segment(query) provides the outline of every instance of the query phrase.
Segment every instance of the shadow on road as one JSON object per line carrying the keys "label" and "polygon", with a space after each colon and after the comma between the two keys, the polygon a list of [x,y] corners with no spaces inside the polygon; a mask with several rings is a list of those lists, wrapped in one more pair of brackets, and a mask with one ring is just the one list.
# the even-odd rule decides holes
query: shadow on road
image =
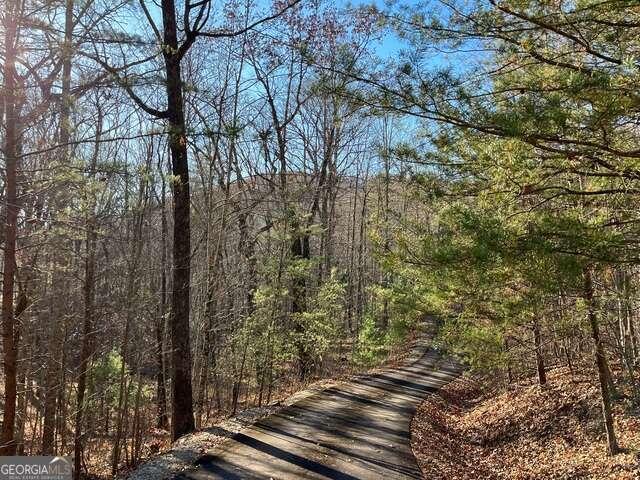
{"label": "shadow on road", "polygon": [[439,357],[431,352],[413,363],[402,367],[360,377],[347,384],[329,389],[307,398],[259,422],[245,432],[234,434],[224,431],[217,432],[231,438],[217,452],[202,457],[193,471],[186,472],[175,478],[198,480],[228,479],[233,480],[273,479],[388,480],[414,480],[422,477],[411,451],[410,442],[410,419],[417,405],[428,395],[432,393],[457,374],[456,366],[439,363]]}

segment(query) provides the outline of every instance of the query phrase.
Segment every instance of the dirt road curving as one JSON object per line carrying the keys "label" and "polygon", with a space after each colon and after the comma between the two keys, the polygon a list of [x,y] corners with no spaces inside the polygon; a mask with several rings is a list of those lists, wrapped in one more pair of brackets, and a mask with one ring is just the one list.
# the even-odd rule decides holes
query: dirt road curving
{"label": "dirt road curving", "polygon": [[176,479],[205,480],[222,479],[235,480],[256,479],[290,480],[294,479],[381,480],[420,479],[421,475],[410,447],[410,422],[415,409],[425,396],[433,392],[456,376],[459,370],[454,364],[443,360],[424,343],[403,366],[359,377],[348,383],[319,392],[259,422],[249,429],[234,435],[199,461],[196,467],[179,475]]}

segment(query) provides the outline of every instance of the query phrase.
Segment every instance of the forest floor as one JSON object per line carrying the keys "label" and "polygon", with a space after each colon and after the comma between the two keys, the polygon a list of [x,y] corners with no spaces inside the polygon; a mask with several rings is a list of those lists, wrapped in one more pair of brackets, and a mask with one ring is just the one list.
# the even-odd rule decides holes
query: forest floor
{"label": "forest floor", "polygon": [[176,443],[171,451],[146,463],[128,478],[135,480],[150,480],[170,477],[182,469],[177,478],[188,479],[257,479],[332,478],[346,480],[355,479],[420,479],[420,471],[411,451],[409,429],[411,415],[426,395],[450,381],[456,367],[443,362],[435,352],[426,353],[431,343],[423,339],[406,359],[393,368],[388,367],[341,381],[324,382],[309,390],[296,394],[271,414],[253,425],[220,425],[192,435]]}
{"label": "forest floor", "polygon": [[549,371],[548,385],[542,388],[531,380],[512,385],[507,389],[482,387],[488,383],[463,377],[456,380],[422,403],[412,421],[412,446],[425,478],[449,480],[475,480],[480,478],[488,480],[588,479],[627,480],[640,479],[640,417],[620,401],[616,405],[616,432],[624,453],[607,458],[595,371],[590,375],[571,375],[564,367]]}

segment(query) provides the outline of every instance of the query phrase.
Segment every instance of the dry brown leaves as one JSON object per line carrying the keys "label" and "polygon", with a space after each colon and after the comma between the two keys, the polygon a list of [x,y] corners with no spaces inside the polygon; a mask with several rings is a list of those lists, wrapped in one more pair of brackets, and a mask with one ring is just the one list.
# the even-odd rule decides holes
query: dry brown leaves
{"label": "dry brown leaves", "polygon": [[506,391],[482,391],[480,381],[462,378],[446,386],[441,393],[430,398],[419,407],[412,424],[412,446],[426,478],[451,480],[504,479],[529,480],[548,479],[574,479],[623,480],[640,479],[640,419],[624,411],[622,405],[616,405],[616,431],[619,441],[625,452],[612,458],[607,457],[601,420],[597,386],[593,376],[572,376],[565,369],[558,369],[549,374],[549,384],[543,388],[530,384],[515,385]]}

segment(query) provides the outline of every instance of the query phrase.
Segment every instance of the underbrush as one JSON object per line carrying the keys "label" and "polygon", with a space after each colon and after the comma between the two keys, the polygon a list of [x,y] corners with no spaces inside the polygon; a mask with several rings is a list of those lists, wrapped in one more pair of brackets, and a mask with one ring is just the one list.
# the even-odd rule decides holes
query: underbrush
{"label": "underbrush", "polygon": [[622,403],[615,405],[616,432],[624,453],[611,457],[607,457],[599,403],[599,395],[594,375],[571,375],[566,369],[557,369],[549,373],[548,385],[542,388],[530,381],[513,385],[506,389],[486,389],[478,379],[461,378],[444,387],[440,393],[429,398],[419,407],[412,423],[412,445],[425,478],[450,480],[503,479],[533,480],[544,479],[603,479],[628,480],[640,478],[640,419],[625,409]]}

